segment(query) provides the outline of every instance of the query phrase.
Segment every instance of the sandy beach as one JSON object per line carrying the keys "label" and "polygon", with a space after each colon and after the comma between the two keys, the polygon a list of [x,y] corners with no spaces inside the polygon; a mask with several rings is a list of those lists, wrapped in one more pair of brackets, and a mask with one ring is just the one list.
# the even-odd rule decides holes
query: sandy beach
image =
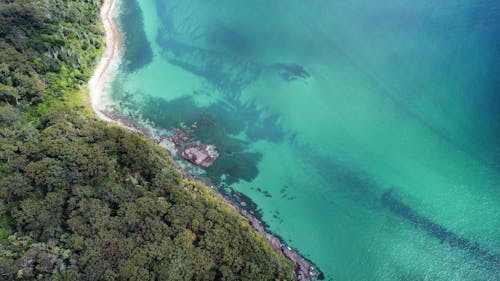
{"label": "sandy beach", "polygon": [[101,59],[97,65],[94,73],[90,79],[88,84],[92,109],[100,119],[111,122],[116,122],[103,113],[104,107],[103,99],[105,92],[105,81],[104,77],[119,57],[119,50],[121,42],[119,30],[117,25],[113,18],[113,12],[116,7],[118,0],[104,0],[104,2],[100,14],[105,31],[105,49]]}

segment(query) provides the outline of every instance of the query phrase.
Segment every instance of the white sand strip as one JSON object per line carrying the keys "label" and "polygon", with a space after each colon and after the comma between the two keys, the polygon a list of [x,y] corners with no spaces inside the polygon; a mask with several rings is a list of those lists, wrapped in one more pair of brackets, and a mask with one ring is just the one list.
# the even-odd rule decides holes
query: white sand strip
{"label": "white sand strip", "polygon": [[102,112],[105,108],[103,97],[106,95],[105,88],[105,79],[106,74],[119,56],[120,40],[120,34],[116,23],[113,18],[113,12],[118,0],[105,0],[101,9],[100,15],[105,29],[105,50],[92,76],[89,81],[89,87],[91,106],[96,115],[103,120],[113,122],[113,120],[108,117]]}

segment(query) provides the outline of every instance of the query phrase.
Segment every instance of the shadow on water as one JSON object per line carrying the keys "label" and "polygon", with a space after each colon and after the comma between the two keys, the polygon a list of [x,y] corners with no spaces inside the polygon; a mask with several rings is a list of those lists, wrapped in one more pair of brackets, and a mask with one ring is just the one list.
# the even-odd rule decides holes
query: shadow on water
{"label": "shadow on water", "polygon": [[140,69],[151,62],[153,57],[153,53],[149,42],[147,39],[144,29],[143,18],[143,14],[136,0],[122,0],[120,4],[121,6],[121,13],[119,18],[119,22],[122,32],[127,39],[122,41],[124,42],[123,67],[130,72],[136,71]]}
{"label": "shadow on water", "polygon": [[309,145],[296,143],[293,145],[298,149],[299,157],[305,160],[326,183],[329,191],[332,191],[339,195],[355,202],[359,205],[369,209],[374,209],[379,208],[379,197],[381,193],[381,189],[375,181],[368,175],[362,171],[348,166],[348,165],[341,163],[335,158],[321,155],[313,150]]}
{"label": "shadow on water", "polygon": [[382,205],[388,208],[393,213],[399,216],[412,224],[417,228],[425,232],[429,235],[437,239],[443,243],[447,243],[452,247],[465,251],[479,260],[488,264],[497,269],[500,264],[500,257],[496,254],[482,248],[479,244],[461,236],[449,230],[445,227],[432,221],[431,219],[420,214],[394,196],[391,190],[387,190],[382,194],[381,199]]}
{"label": "shadow on water", "polygon": [[[246,54],[252,48],[250,42],[237,32],[224,25],[207,25],[199,27],[200,23],[186,21],[181,24],[174,24],[179,20],[174,18],[176,6],[172,7],[165,2],[157,0],[157,12],[162,23],[156,39],[157,43],[162,49],[162,55],[168,62],[194,74],[204,78],[220,91],[230,95],[237,95],[247,86],[256,80],[262,69],[259,65],[248,60]],[[202,47],[194,42],[202,40]]]}
{"label": "shadow on water", "polygon": [[253,48],[252,42],[247,39],[239,33],[232,28],[225,25],[219,24],[215,26],[207,39],[215,45],[222,46],[226,50],[231,53],[236,54],[243,55],[251,53]]}
{"label": "shadow on water", "polygon": [[276,63],[268,65],[252,60],[250,54],[254,47],[253,42],[229,25],[225,25],[218,22],[213,22],[205,25],[187,20],[183,20],[181,24],[175,25],[180,20],[173,18],[175,8],[167,8],[165,1],[157,1],[159,18],[162,18],[162,26],[156,39],[157,43],[162,49],[161,56],[170,63],[205,79],[211,83],[215,88],[230,97],[236,97],[248,86],[255,82],[265,70],[273,70],[284,80],[290,82],[299,79],[309,78],[310,74],[300,65],[292,63]]}
{"label": "shadow on water", "polygon": [[[494,270],[494,275],[500,275],[498,271],[500,264],[500,256],[496,253],[489,250],[485,249],[479,244],[448,229],[444,226],[421,214],[395,196],[392,190],[386,190],[361,171],[357,171],[350,168],[329,157],[323,157],[316,154],[309,148],[305,145],[301,145],[301,149],[319,174],[336,189],[336,193],[345,197],[368,209],[375,210],[380,210],[380,207],[388,209],[395,215],[431,237],[449,245],[452,248],[463,251],[486,267]],[[354,216],[353,219],[357,220]]]}
{"label": "shadow on water", "polygon": [[158,40],[158,44],[162,46],[163,51],[162,55],[168,62],[194,74],[204,78],[213,85],[220,91],[232,95],[240,93],[246,87],[255,81],[261,72],[261,67],[245,59],[230,55],[223,52],[199,48],[169,39],[166,34],[160,33]]}

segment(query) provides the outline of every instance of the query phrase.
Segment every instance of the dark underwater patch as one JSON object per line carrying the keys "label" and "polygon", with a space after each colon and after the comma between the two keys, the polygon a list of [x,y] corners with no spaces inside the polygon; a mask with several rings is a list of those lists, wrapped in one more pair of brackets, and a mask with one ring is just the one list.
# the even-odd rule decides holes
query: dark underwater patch
{"label": "dark underwater patch", "polygon": [[137,71],[152,61],[153,53],[144,31],[143,16],[141,9],[136,0],[122,0],[121,4],[122,6],[122,13],[119,18],[120,25],[122,28],[122,32],[127,40],[123,40],[124,44],[124,55],[123,53],[124,62],[123,67],[129,72]]}
{"label": "dark underwater patch", "polygon": [[158,34],[157,42],[162,48],[162,55],[168,62],[194,74],[204,78],[220,91],[232,95],[241,93],[244,88],[254,82],[260,74],[262,67],[246,59],[246,58],[233,55],[226,52],[201,48],[176,40],[166,29]]}
{"label": "dark underwater patch", "polygon": [[161,54],[168,62],[194,74],[204,78],[221,91],[229,95],[237,95],[247,86],[256,80],[262,70],[262,66],[247,59],[248,53],[252,51],[251,41],[250,41],[230,27],[221,24],[210,27],[202,27],[206,29],[205,43],[214,47],[203,48],[192,42],[200,40],[199,36],[196,32],[200,27],[196,26],[185,26],[190,23],[184,23],[181,30],[173,24],[176,19],[172,18],[171,9],[164,1],[157,0],[158,12],[159,17],[162,21],[162,27],[156,39],[158,44],[164,52]]}
{"label": "dark underwater patch", "polygon": [[259,173],[257,166],[258,163],[263,156],[259,153],[253,153],[241,151],[229,154],[221,151],[221,155],[213,165],[206,170],[208,177],[212,179],[215,183],[220,183],[220,176],[225,175],[224,183],[231,184],[238,182],[240,180],[250,181],[257,177]]}
{"label": "dark underwater patch", "polygon": [[311,166],[313,166],[319,175],[323,178],[330,184],[331,188],[337,189],[337,192],[365,207],[371,209],[379,208],[379,197],[382,192],[380,187],[369,175],[358,169],[344,165],[334,158],[321,155],[315,152],[308,145],[297,144],[301,153],[301,158],[309,160]]}
{"label": "dark underwater patch", "polygon": [[271,198],[272,197],[271,193],[267,190],[263,189],[259,187],[258,186],[255,190],[263,195],[268,198]]}
{"label": "dark underwater patch", "polygon": [[252,46],[251,42],[233,29],[223,25],[218,25],[209,35],[209,40],[214,44],[220,46],[229,52],[233,54],[241,56],[245,56],[249,54],[252,50]]}
{"label": "dark underwater patch", "polygon": [[271,65],[271,68],[276,69],[282,78],[283,79],[287,81],[293,81],[298,79],[302,79],[310,77],[310,75],[302,66],[295,64],[288,64],[279,63]]}
{"label": "dark underwater patch", "polygon": [[142,102],[123,102],[121,106],[139,114],[144,119],[152,123],[154,127],[170,130],[191,124],[196,123],[196,128],[189,128],[193,140],[199,140],[204,143],[216,145],[219,157],[212,166],[206,169],[206,175],[212,183],[218,186],[223,183],[230,184],[243,180],[252,181],[259,173],[257,165],[263,156],[259,153],[247,151],[248,147],[248,142],[233,136],[244,133],[251,140],[265,140],[276,142],[283,140],[285,133],[279,123],[278,118],[272,115],[264,118],[260,117],[266,114],[258,109],[253,104],[242,106],[235,101],[230,104],[222,102],[211,104],[207,106],[198,106],[192,96],[183,97],[169,101],[159,98],[146,96]]}
{"label": "dark underwater patch", "polygon": [[381,200],[382,205],[388,207],[394,214],[398,215],[411,223],[419,229],[434,237],[443,243],[448,243],[451,247],[463,250],[482,261],[486,262],[497,268],[500,264],[500,257],[496,254],[482,248],[479,244],[461,236],[449,230],[443,226],[434,222],[430,219],[420,214],[398,199],[393,194],[390,190],[383,193]]}
{"label": "dark underwater patch", "polygon": [[[451,231],[445,227],[420,214],[409,206],[394,196],[391,190],[385,190],[363,173],[352,170],[339,164],[333,159],[314,154],[307,146],[303,146],[302,150],[308,153],[312,164],[316,167],[318,167],[317,171],[330,182],[340,184],[341,192],[349,198],[370,209],[379,208],[380,204],[405,221],[413,225],[419,230],[440,241],[449,245],[453,248],[462,250],[472,256],[485,265],[497,269],[500,265],[500,258],[497,253],[487,250],[477,243],[459,235]],[[283,194],[287,191],[282,188]]]}

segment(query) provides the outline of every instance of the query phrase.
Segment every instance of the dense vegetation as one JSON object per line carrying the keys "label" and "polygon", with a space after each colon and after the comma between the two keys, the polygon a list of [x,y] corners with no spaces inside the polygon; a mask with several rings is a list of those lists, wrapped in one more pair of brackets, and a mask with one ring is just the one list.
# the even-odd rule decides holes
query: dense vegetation
{"label": "dense vegetation", "polygon": [[292,279],[293,265],[271,247],[262,237],[252,230],[246,221],[205,186],[181,176],[165,152],[143,137],[118,127],[96,120],[83,105],[81,87],[89,77],[90,71],[101,51],[102,31],[99,27],[98,11],[102,2],[97,0],[1,0],[0,5],[0,280],[269,280]]}

